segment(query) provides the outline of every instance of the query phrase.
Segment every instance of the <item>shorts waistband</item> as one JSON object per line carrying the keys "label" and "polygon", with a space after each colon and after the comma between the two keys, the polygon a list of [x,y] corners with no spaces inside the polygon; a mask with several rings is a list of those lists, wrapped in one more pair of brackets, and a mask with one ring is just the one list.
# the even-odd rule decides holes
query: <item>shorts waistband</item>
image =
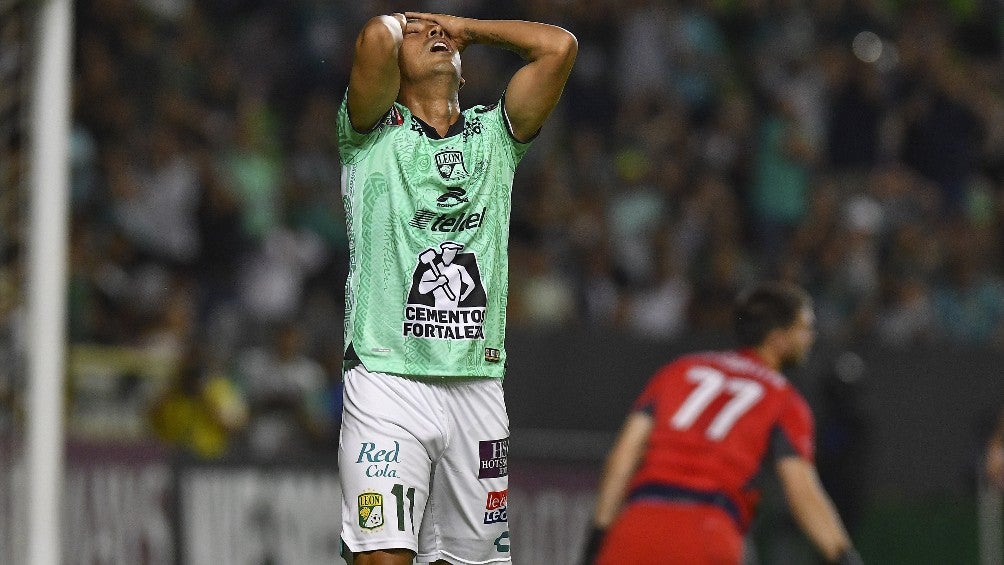
{"label": "shorts waistband", "polygon": [[646,483],[636,487],[629,492],[628,500],[632,502],[641,501],[660,501],[697,504],[705,504],[717,506],[729,514],[741,530],[745,530],[738,506],[731,497],[720,491],[704,491],[662,483]]}

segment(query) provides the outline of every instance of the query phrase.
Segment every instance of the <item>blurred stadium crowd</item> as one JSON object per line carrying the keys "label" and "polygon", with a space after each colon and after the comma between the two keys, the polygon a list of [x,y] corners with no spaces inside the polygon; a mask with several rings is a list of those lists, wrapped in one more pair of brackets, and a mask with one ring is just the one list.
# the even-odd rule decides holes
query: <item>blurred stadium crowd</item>
{"label": "blurred stadium crowd", "polygon": [[[921,2],[882,0],[560,0],[400,2],[295,0],[88,0],[77,3],[74,118],[72,140],[72,224],[69,334],[73,343],[135,351],[178,367],[149,401],[143,399],[144,381],[131,371],[114,386],[117,402],[137,397],[143,420],[162,438],[204,456],[222,455],[237,441],[260,454],[329,448],[337,432],[346,246],[334,121],[345,87],[355,35],[368,16],[413,8],[477,17],[530,19],[560,24],[577,34],[581,51],[563,101],[517,173],[511,236],[510,328],[585,327],[669,340],[689,332],[727,332],[733,295],[751,282],[772,275],[798,282],[813,292],[822,338],[838,342],[868,339],[899,347],[942,341],[985,347],[1004,347],[1004,5],[992,0]],[[463,107],[497,100],[516,61],[475,47],[464,53]],[[19,223],[0,221],[0,286],[18,280]],[[14,332],[17,305],[0,300],[0,330]],[[20,145],[7,143],[3,163],[18,162]]]}

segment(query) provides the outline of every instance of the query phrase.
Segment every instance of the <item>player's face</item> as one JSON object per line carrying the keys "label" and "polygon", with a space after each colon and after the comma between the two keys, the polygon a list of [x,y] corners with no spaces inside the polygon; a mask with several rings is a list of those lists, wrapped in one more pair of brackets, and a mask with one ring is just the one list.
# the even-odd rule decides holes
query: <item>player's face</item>
{"label": "player's face", "polygon": [[445,74],[453,75],[459,83],[461,72],[460,52],[455,41],[446,34],[442,27],[435,23],[419,19],[410,19],[407,24],[402,44],[399,53],[399,63],[402,73],[402,78],[406,80],[420,80],[430,76]]}
{"label": "player's face", "polygon": [[815,316],[811,308],[807,307],[801,310],[795,322],[787,331],[787,354],[782,364],[791,365],[795,365],[800,364],[805,361],[808,356],[815,339]]}

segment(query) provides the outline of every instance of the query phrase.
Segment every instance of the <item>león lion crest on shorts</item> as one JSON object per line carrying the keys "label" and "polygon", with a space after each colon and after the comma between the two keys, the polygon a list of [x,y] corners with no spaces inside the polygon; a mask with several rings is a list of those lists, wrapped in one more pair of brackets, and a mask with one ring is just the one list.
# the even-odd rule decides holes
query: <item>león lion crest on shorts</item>
{"label": "le\u00f3n lion crest on shorts", "polygon": [[375,492],[364,492],[358,496],[358,506],[359,524],[362,529],[373,530],[383,526],[384,522],[383,503],[383,495]]}

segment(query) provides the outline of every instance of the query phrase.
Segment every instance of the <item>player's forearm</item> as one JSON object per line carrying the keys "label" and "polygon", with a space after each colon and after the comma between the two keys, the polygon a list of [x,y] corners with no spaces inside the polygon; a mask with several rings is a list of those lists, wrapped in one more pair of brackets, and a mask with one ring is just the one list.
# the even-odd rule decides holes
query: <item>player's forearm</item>
{"label": "player's forearm", "polygon": [[627,487],[635,466],[622,459],[618,459],[617,452],[612,452],[607,460],[599,487],[593,519],[593,525],[604,530],[613,522],[619,512],[627,493]]}
{"label": "player's forearm", "polygon": [[626,497],[629,483],[643,456],[651,425],[651,418],[643,413],[632,413],[628,417],[605,462],[598,490],[598,495],[593,520],[593,525],[604,530],[612,523],[620,511]]}
{"label": "player's forearm", "polygon": [[789,507],[795,520],[828,561],[835,562],[847,550],[851,548],[851,541],[833,504],[819,482],[814,468],[809,462],[792,459],[781,464],[781,477]]}
{"label": "player's forearm", "polygon": [[843,526],[836,511],[827,497],[823,495],[804,499],[799,503],[794,504],[792,510],[794,517],[803,530],[829,562],[836,562],[840,555],[852,545],[848,535]]}
{"label": "player's forearm", "polygon": [[529,62],[544,60],[554,61],[557,66],[567,65],[570,69],[577,52],[577,40],[571,33],[560,27],[542,23],[514,20],[469,20],[466,31],[468,43],[472,43],[496,46],[513,51]]}

